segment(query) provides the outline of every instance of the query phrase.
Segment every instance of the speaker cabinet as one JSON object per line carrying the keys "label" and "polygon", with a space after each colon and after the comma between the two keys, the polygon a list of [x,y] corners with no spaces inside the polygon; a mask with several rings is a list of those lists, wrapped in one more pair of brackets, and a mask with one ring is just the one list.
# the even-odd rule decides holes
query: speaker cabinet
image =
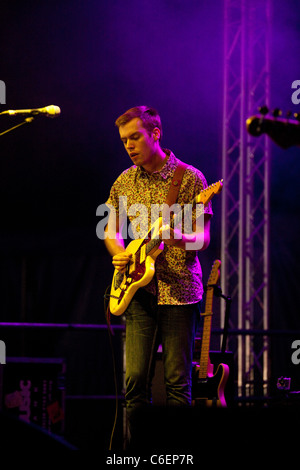
{"label": "speaker cabinet", "polygon": [[0,369],[0,385],[1,393],[0,410],[9,416],[17,418],[24,422],[35,424],[48,432],[60,435],[64,434],[65,398],[65,363],[64,359],[58,358],[37,358],[15,357],[8,357],[5,364],[1,365]]}

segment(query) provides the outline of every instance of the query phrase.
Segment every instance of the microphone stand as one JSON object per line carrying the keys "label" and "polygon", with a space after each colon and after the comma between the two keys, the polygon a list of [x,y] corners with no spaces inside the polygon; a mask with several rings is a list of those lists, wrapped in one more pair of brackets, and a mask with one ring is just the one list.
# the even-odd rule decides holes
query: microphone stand
{"label": "microphone stand", "polygon": [[6,130],[1,133],[0,132],[0,136],[1,136],[21,126],[27,123],[29,123],[33,121],[34,119],[34,117],[29,117],[27,118],[22,122]]}

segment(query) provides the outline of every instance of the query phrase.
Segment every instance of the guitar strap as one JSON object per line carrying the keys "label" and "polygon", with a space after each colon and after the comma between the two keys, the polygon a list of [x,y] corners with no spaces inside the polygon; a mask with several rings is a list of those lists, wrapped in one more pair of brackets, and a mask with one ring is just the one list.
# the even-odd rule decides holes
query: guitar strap
{"label": "guitar strap", "polygon": [[[168,192],[165,204],[170,207],[174,204],[176,203],[178,195],[181,185],[183,177],[185,171],[188,166],[187,164],[179,160],[178,159],[178,164],[176,168],[170,185],[169,192]],[[163,219],[165,214],[163,212]]]}

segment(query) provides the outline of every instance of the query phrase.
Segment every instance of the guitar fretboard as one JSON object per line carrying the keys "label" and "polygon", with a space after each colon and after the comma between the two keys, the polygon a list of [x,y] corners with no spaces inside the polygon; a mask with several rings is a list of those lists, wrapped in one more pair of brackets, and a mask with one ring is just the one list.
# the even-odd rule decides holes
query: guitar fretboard
{"label": "guitar fretboard", "polygon": [[203,328],[201,346],[200,364],[199,379],[206,379],[208,375],[209,354],[210,346],[211,333],[212,313],[213,288],[208,288],[207,292],[205,313],[203,315],[204,317]]}
{"label": "guitar fretboard", "polygon": [[[180,224],[184,221],[183,216],[191,222],[192,220],[192,212],[197,202],[199,195],[194,198],[191,204],[186,205],[179,211],[173,214],[173,219],[170,214],[170,221],[168,221],[171,228],[173,228]],[[152,249],[156,247],[157,245],[161,243],[161,238],[156,238],[152,239],[151,234],[152,228],[150,230],[144,240],[145,240],[147,244],[146,249],[146,255],[148,255]],[[201,208],[203,212],[204,203],[201,203]],[[198,218],[200,214],[196,213]]]}

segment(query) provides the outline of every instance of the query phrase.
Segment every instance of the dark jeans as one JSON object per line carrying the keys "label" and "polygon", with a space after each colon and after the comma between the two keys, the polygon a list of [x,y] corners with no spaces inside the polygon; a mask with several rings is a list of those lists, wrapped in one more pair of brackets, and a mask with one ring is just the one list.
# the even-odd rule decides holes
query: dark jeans
{"label": "dark jeans", "polygon": [[192,365],[195,335],[199,313],[199,304],[181,305],[157,305],[155,297],[141,288],[132,300],[126,312],[126,406],[130,432],[133,433],[133,419],[135,411],[142,406],[151,405],[151,385],[154,373],[157,348],[162,344],[162,357],[164,368],[164,378],[166,389],[166,395],[167,405],[176,406],[187,406],[191,405],[192,371]]}

